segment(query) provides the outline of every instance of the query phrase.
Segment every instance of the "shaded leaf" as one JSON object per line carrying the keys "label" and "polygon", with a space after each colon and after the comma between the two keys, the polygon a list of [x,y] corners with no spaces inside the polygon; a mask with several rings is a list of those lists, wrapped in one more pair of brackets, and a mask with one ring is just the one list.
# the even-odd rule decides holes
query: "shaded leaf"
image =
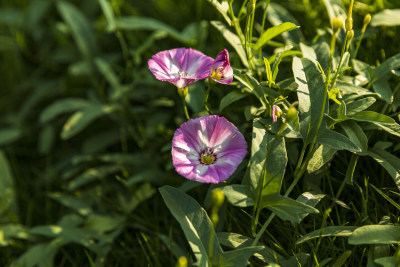
{"label": "shaded leaf", "polygon": [[262,196],[260,204],[261,208],[267,208],[273,212],[279,217],[284,220],[288,220],[293,223],[298,223],[304,218],[304,214],[313,213],[319,213],[319,211],[311,206],[302,203],[287,197],[282,196],[278,194],[268,194],[270,195]]}
{"label": "shaded leaf", "polygon": [[368,155],[375,159],[382,167],[384,167],[393,179],[398,188],[400,189],[400,160],[399,158],[384,150],[375,148],[373,148],[368,150]]}
{"label": "shaded leaf", "polygon": [[80,51],[87,59],[92,59],[97,49],[94,34],[88,20],[80,10],[68,2],[64,1],[57,1],[56,5],[61,16],[71,29],[72,34],[78,47]]}
{"label": "shaded leaf", "polygon": [[297,245],[301,244],[301,243],[315,239],[321,237],[327,237],[331,236],[342,237],[346,237],[350,236],[357,227],[355,226],[328,226],[322,229],[319,229],[305,235],[296,242]]}
{"label": "shaded leaf", "polygon": [[320,145],[314,153],[307,166],[307,171],[308,173],[312,173],[318,170],[332,159],[337,150],[324,145]]}
{"label": "shaded leaf", "polygon": [[243,91],[235,90],[233,91],[232,91],[223,97],[220,102],[219,109],[221,111],[231,104],[247,96],[249,94]]}
{"label": "shaded leaf", "polygon": [[[170,211],[181,226],[196,258],[199,266],[208,266],[209,258],[208,252],[212,247],[212,255],[217,255],[222,253],[222,250],[217,239],[213,226],[205,210],[192,198],[181,191],[170,186],[162,186],[159,190],[166,204]],[[214,237],[211,243],[210,241],[210,237]]]}
{"label": "shaded leaf", "polygon": [[396,26],[400,25],[400,19],[399,21],[400,13],[400,9],[384,9],[384,10],[372,16],[371,25],[371,26],[375,27],[380,26]]}
{"label": "shaded leaf", "polygon": [[349,239],[349,244],[355,245],[366,244],[400,244],[400,227],[391,225],[365,225],[367,226],[362,226],[354,230]]}
{"label": "shaded leaf", "polygon": [[235,185],[230,185],[219,188],[223,191],[225,196],[229,203],[235,206],[240,207],[244,207],[253,206],[254,202],[252,198],[250,197],[251,195],[250,187],[247,185],[239,185],[233,184]]}

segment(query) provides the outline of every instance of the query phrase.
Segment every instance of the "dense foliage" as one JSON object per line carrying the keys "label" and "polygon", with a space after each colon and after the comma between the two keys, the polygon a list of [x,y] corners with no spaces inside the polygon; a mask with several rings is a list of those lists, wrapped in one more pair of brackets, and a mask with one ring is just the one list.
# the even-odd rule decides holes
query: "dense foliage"
{"label": "dense foliage", "polygon": [[[280,1],[258,0],[56,0],[0,0],[0,114],[0,266],[175,266],[193,265],[211,266],[400,266],[400,61],[399,46],[400,4],[399,0],[359,1],[323,0],[292,0]],[[247,142],[248,153],[233,175],[225,182],[211,185],[187,180],[175,171],[171,156],[171,142],[175,132],[186,119],[180,96],[173,84],[157,80],[148,68],[147,61],[157,52],[180,47],[191,47],[213,58],[225,48],[229,51],[230,63],[234,70],[233,83],[216,84],[207,79],[191,84],[184,101],[192,118],[214,114],[224,117],[236,126]],[[273,106],[279,106],[282,111],[275,123],[272,117]],[[207,90],[210,94],[206,107],[204,103]]]}

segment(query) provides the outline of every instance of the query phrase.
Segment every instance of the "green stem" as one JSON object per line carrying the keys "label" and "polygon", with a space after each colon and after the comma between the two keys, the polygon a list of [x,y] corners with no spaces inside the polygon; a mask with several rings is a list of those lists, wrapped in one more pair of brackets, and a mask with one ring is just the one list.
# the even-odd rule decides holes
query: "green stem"
{"label": "green stem", "polygon": [[352,59],[355,59],[357,55],[359,49],[364,35],[366,28],[365,26],[364,26],[361,31],[361,34],[356,46],[355,50],[353,54]]}
{"label": "green stem", "polygon": [[214,82],[210,80],[212,79],[209,79],[209,83],[206,93],[204,103],[205,108],[208,113],[211,114],[211,112],[208,105],[208,100],[210,92],[212,87],[212,82]]}
{"label": "green stem", "polygon": [[182,103],[182,104],[187,121],[188,120],[190,120],[190,115],[189,117],[187,106],[185,101],[185,97],[181,97]]}
{"label": "green stem", "polygon": [[[261,29],[260,34],[261,37],[264,32],[265,26],[265,22],[267,13],[268,5],[269,7],[270,0],[267,0],[265,8],[263,14]],[[262,49],[260,49],[259,53],[259,57],[261,60],[262,56]]]}

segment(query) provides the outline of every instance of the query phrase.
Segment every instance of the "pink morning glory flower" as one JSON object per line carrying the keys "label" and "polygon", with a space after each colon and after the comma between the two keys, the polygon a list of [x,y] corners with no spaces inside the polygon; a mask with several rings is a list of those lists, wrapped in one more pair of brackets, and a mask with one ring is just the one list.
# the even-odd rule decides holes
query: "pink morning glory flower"
{"label": "pink morning glory flower", "polygon": [[172,142],[172,154],[173,164],[177,172],[188,179],[205,183],[218,183],[227,179],[232,175],[247,153],[247,145],[243,136],[233,124],[224,118],[216,115],[211,115],[189,120],[184,123],[175,132]]}
{"label": "pink morning glory flower", "polygon": [[218,54],[214,62],[211,67],[210,73],[210,77],[216,82],[224,84],[229,84],[232,82],[233,78],[233,70],[229,62],[229,54],[228,52],[225,48],[223,51]]}
{"label": "pink morning glory flower", "polygon": [[272,107],[272,120],[274,124],[277,120],[277,118],[281,116],[282,114],[282,110],[278,107],[280,106],[274,105]]}
{"label": "pink morning glory flower", "polygon": [[210,68],[213,63],[213,59],[194,49],[190,48],[178,48],[160,52],[152,56],[152,58],[148,60],[148,65],[150,70],[158,80],[172,82],[177,88],[183,89],[200,79],[204,79],[208,77]]}

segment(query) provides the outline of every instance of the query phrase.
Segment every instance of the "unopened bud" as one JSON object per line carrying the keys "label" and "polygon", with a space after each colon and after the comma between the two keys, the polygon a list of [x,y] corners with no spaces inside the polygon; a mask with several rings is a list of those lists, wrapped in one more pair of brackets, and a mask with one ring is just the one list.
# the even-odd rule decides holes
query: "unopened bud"
{"label": "unopened bud", "polygon": [[187,267],[188,265],[188,261],[186,257],[185,256],[181,256],[181,258],[180,256],[175,266],[178,267]]}
{"label": "unopened bud", "polygon": [[295,107],[291,106],[288,110],[286,114],[286,119],[288,122],[292,122],[296,120],[297,116],[297,109]]}
{"label": "unopened bud", "polygon": [[371,15],[369,14],[367,14],[364,18],[364,25],[365,27],[370,23],[371,19]]}
{"label": "unopened bud", "polygon": [[339,17],[335,17],[334,19],[333,17],[332,23],[332,27],[334,32],[335,32],[339,31],[342,26],[343,22],[341,18]]}
{"label": "unopened bud", "polygon": [[353,19],[349,17],[348,17],[345,22],[345,27],[346,31],[351,31],[353,27]]}
{"label": "unopened bud", "polygon": [[282,112],[282,110],[278,107],[280,106],[274,105],[272,107],[272,120],[274,124],[280,116],[281,118]]}
{"label": "unopened bud", "polygon": [[222,205],[224,201],[225,197],[223,191],[221,189],[217,188],[218,189],[214,189],[212,193],[211,200],[213,207],[214,208],[219,209]]}
{"label": "unopened bud", "polygon": [[354,30],[350,30],[352,31],[347,32],[347,41],[346,50],[349,50],[350,45],[352,40],[354,37]]}

